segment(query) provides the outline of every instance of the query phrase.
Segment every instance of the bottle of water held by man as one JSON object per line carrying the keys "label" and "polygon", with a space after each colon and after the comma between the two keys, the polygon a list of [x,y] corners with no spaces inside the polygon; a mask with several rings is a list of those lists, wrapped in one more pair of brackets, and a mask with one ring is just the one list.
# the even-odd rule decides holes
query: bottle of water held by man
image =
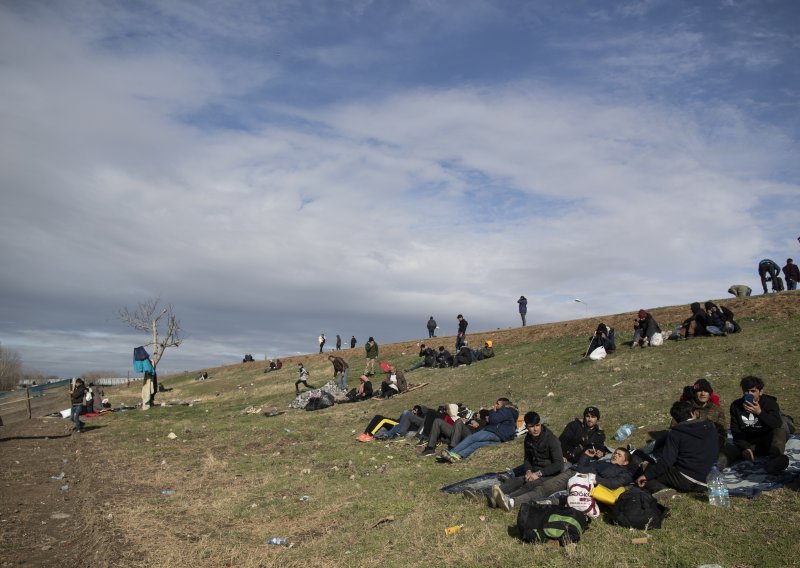
{"label": "bottle of water held by man", "polygon": [[714,506],[726,508],[730,507],[730,501],[728,488],[723,475],[718,468],[716,463],[712,468],[707,478],[708,495],[709,503]]}

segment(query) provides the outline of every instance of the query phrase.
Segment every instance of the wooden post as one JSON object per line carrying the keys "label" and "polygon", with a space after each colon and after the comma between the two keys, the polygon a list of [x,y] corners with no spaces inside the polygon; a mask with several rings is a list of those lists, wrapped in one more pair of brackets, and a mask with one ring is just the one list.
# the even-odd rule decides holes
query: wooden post
{"label": "wooden post", "polygon": [[31,403],[30,394],[30,389],[27,385],[26,388],[26,398],[27,406],[28,418],[31,419],[32,417]]}

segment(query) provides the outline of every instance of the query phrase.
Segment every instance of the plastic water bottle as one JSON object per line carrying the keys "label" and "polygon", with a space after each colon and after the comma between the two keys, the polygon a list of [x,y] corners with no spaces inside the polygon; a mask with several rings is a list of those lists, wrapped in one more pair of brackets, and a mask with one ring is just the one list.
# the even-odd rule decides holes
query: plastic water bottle
{"label": "plastic water bottle", "polygon": [[624,424],[620,426],[614,435],[615,440],[622,441],[628,438],[632,433],[635,428],[635,426],[631,424]]}
{"label": "plastic water bottle", "polygon": [[284,537],[273,537],[273,538],[268,539],[267,544],[271,545],[275,545],[284,546],[288,545],[288,538]]}
{"label": "plastic water bottle", "polygon": [[709,503],[714,506],[725,508],[730,508],[730,501],[728,488],[724,476],[719,470],[716,463],[712,468],[707,478],[708,495]]}

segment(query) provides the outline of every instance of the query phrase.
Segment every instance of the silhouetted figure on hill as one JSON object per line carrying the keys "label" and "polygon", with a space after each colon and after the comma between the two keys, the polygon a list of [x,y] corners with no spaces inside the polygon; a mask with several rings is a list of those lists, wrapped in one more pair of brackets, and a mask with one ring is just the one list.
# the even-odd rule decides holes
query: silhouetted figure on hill
{"label": "silhouetted figure on hill", "polygon": [[800,270],[796,264],[795,265],[792,258],[787,258],[787,264],[782,268],[786,281],[786,290],[796,290],[798,281],[800,281]]}
{"label": "silhouetted figure on hill", "polygon": [[355,337],[356,336],[351,336],[350,344],[350,348],[352,349],[355,348],[357,341]]}
{"label": "silhouetted figure on hill", "polygon": [[779,291],[777,287],[778,286],[777,279],[780,268],[772,259],[764,259],[759,262],[758,271],[761,281],[764,295],[768,293],[767,282],[771,280],[772,286],[772,290],[775,292]]}
{"label": "silhouetted figure on hill", "polygon": [[520,296],[517,302],[519,306],[519,312],[523,328],[526,326],[527,300],[524,296]]}
{"label": "silhouetted figure on hill", "polygon": [[429,334],[429,338],[434,338],[435,336],[435,331],[437,327],[437,323],[433,317],[434,316],[430,316],[426,326]]}

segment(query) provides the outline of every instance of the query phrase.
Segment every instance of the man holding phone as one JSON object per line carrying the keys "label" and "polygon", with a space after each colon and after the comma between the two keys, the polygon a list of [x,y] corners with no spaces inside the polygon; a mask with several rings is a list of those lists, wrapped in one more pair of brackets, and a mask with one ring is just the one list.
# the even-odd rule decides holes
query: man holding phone
{"label": "man holding phone", "polygon": [[727,444],[725,450],[729,463],[739,459],[746,459],[752,461],[758,456],[768,456],[767,469],[768,473],[775,475],[784,471],[788,466],[789,460],[785,453],[785,447],[789,433],[784,421],[776,398],[763,393],[764,381],[756,376],[745,376],[740,383],[743,394],[742,398],[733,401],[730,408],[730,421],[733,444]]}

